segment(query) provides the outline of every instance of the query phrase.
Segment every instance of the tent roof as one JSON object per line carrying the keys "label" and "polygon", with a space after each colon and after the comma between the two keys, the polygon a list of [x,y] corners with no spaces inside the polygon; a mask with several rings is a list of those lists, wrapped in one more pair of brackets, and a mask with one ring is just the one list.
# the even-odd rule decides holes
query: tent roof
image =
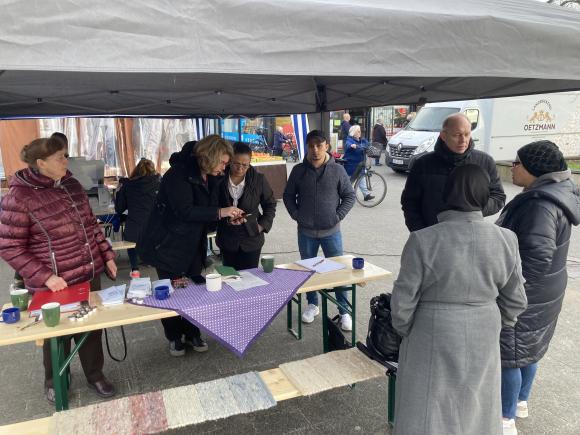
{"label": "tent roof", "polygon": [[2,6],[0,38],[0,117],[78,115],[247,115],[296,113],[412,102],[455,100],[580,89],[580,12],[527,0],[396,0],[295,0],[288,2],[265,0],[258,2],[228,0],[200,1],[142,0],[138,2],[101,1],[88,8],[75,0],[46,0],[42,2],[10,2]]}

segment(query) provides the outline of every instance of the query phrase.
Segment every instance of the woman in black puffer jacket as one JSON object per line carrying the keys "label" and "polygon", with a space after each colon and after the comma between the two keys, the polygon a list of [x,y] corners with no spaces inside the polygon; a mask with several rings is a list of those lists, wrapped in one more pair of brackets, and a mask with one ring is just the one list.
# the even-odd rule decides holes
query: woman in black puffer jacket
{"label": "woman in black puffer jacket", "polygon": [[[124,233],[124,239],[131,242],[139,242],[142,233],[146,225],[152,209],[159,189],[160,181],[160,176],[156,171],[154,163],[150,160],[142,158],[132,172],[129,178],[121,178],[119,181],[119,186],[115,199],[115,209],[117,214],[123,214],[126,210],[128,213]],[[131,266],[131,278],[140,278],[137,250],[134,248],[127,250]]]}
{"label": "woman in black puffer jacket", "polygon": [[562,154],[556,145],[548,141],[539,141],[527,145],[519,149],[512,169],[513,183],[525,189],[505,206],[497,223],[515,232],[518,239],[528,304],[528,308],[519,317],[515,327],[503,327],[501,335],[502,379],[502,403],[504,419],[513,422],[514,416],[527,417],[527,400],[539,361],[545,354],[555,330],[557,319],[561,309],[567,282],[566,262],[570,240],[571,226],[580,223],[580,192],[571,179],[571,173]]}

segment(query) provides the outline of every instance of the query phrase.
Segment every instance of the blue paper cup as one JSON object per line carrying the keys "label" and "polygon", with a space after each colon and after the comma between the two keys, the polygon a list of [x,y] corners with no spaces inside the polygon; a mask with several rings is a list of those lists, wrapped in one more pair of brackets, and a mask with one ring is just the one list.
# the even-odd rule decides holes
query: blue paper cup
{"label": "blue paper cup", "polygon": [[160,300],[164,300],[169,298],[169,287],[165,285],[161,286],[155,287],[154,292],[155,299]]}
{"label": "blue paper cup", "polygon": [[363,269],[364,267],[364,258],[358,257],[352,259],[352,265],[353,269]]}

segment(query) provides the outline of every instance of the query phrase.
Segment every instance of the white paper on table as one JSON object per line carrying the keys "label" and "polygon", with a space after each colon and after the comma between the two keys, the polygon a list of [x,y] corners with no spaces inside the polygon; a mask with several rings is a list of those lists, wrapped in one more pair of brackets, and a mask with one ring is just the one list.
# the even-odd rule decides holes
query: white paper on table
{"label": "white paper on table", "polygon": [[246,271],[239,271],[241,279],[235,280],[229,280],[225,283],[236,291],[240,291],[252,288],[268,285],[268,283],[260,278]]}
{"label": "white paper on table", "polygon": [[124,284],[118,286],[114,286],[101,290],[97,292],[101,299],[102,305],[113,305],[122,304],[125,299],[125,295],[126,285]]}
{"label": "white paper on table", "polygon": [[159,286],[168,286],[170,294],[171,294],[175,291],[174,287],[173,287],[170,279],[160,279],[162,280],[153,281],[152,284],[152,288],[154,289]]}
{"label": "white paper on table", "polygon": [[133,278],[130,283],[129,288],[127,295],[128,298],[144,298],[151,294],[151,282],[149,277],[145,277],[141,278]]}
{"label": "white paper on table", "polygon": [[297,261],[295,263],[304,267],[312,271],[319,273],[325,273],[339,270],[347,268],[346,266],[340,263],[327,259],[323,257],[316,257]]}

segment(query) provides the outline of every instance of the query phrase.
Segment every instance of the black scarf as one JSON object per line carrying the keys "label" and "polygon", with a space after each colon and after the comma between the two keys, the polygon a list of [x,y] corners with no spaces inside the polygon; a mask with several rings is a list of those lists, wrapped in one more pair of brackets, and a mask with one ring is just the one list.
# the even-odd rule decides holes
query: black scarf
{"label": "black scarf", "polygon": [[474,147],[473,139],[471,139],[467,150],[463,154],[458,154],[453,152],[448,148],[446,143],[439,137],[436,142],[434,150],[437,155],[450,165],[455,166],[459,166],[463,165],[466,159],[471,153]]}
{"label": "black scarf", "polygon": [[482,211],[489,199],[490,180],[489,176],[480,166],[473,164],[466,164],[455,168],[450,174],[446,181],[443,193],[443,200],[445,201],[447,209],[469,212],[470,211]]}

